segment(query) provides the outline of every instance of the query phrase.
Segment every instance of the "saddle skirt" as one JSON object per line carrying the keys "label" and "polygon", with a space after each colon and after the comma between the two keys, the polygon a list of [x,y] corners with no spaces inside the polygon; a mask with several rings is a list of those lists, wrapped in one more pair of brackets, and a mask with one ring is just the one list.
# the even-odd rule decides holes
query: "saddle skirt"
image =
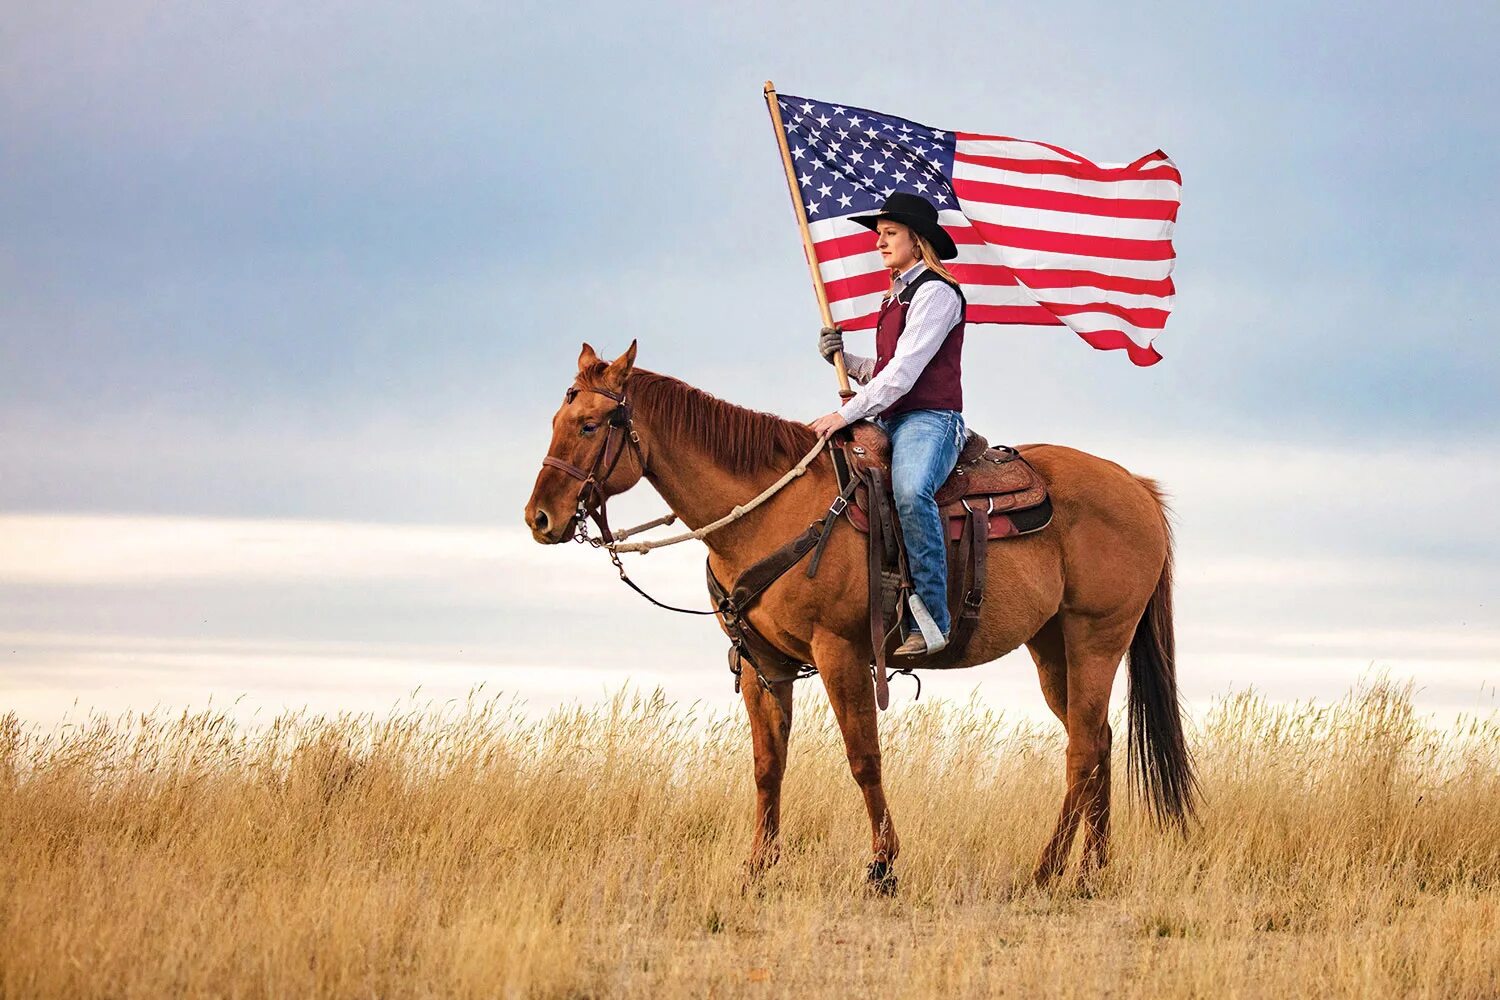
{"label": "saddle skirt", "polygon": [[[934,496],[951,541],[958,541],[971,510],[988,512],[988,540],[1004,539],[1040,530],[1050,524],[1052,507],[1044,478],[1015,449],[1007,446],[991,447],[983,436],[970,430],[952,473]],[[888,436],[875,425],[864,421],[854,424],[844,448],[851,466],[859,471],[878,470],[888,483],[891,450]],[[869,489],[861,484],[848,508],[848,519],[861,533],[869,533]]]}

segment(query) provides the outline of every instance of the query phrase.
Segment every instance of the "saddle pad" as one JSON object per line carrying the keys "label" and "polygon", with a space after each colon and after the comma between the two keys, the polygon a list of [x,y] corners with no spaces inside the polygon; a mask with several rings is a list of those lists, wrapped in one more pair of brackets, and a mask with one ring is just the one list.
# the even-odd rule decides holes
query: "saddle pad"
{"label": "saddle pad", "polygon": [[[1044,498],[1041,504],[1013,513],[1002,513],[997,510],[989,516],[987,540],[995,540],[1023,535],[1042,529],[1050,523],[1052,516],[1052,506],[1050,498]],[[948,512],[946,520],[948,539],[955,543],[961,538],[967,514],[960,503],[957,508],[957,513]],[[976,510],[984,510],[983,498],[979,498],[979,503],[972,502]]]}

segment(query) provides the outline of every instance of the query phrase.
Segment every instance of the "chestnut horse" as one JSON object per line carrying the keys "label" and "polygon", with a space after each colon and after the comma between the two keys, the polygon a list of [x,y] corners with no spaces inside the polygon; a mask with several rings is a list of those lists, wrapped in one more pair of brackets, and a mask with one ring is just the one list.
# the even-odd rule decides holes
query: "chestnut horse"
{"label": "chestnut horse", "polygon": [[[990,543],[982,618],[959,666],[987,663],[1025,643],[1034,659],[1046,703],[1067,729],[1066,787],[1056,827],[1040,856],[1034,879],[1043,886],[1064,870],[1077,825],[1085,827],[1080,878],[1087,879],[1107,862],[1112,730],[1106,718],[1116,669],[1129,653],[1128,770],[1157,821],[1186,830],[1198,793],[1182,729],[1175,676],[1171,597],[1172,537],[1157,485],[1101,458],[1058,445],[1032,445],[1020,450],[1050,483],[1055,516],[1045,531]],[[536,541],[551,545],[573,537],[580,511],[647,480],[691,529],[712,522],[765,489],[818,443],[808,426],[727,403],[674,378],[634,368],[635,343],[610,364],[583,345],[575,381],[554,418],[548,456],[524,513]],[[853,777],[864,797],[872,834],[871,880],[889,885],[900,844],[883,789],[867,603],[865,539],[847,525],[835,527],[816,578],[790,572],[767,591],[749,613],[750,623],[784,652],[816,666],[843,737]],[[719,580],[729,581],[823,516],[837,491],[833,463],[826,452],[767,504],[706,537],[709,565]],[[769,691],[753,681],[741,685],[753,739],[757,818],[747,867],[753,873],[778,859],[780,794],[792,721],[793,683],[772,684]]]}

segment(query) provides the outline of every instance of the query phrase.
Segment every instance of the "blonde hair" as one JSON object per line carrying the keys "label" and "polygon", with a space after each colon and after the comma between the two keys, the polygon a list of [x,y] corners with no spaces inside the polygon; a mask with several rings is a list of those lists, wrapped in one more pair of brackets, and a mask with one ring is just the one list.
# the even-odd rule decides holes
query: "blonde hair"
{"label": "blonde hair", "polygon": [[955,285],[960,283],[947,269],[936,253],[930,241],[925,237],[914,233],[919,248],[921,261],[941,278]]}

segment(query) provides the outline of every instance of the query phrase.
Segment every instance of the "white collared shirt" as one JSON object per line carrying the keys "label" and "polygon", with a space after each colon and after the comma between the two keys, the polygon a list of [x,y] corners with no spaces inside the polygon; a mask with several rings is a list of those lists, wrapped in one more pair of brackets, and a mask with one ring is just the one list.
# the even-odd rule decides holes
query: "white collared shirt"
{"label": "white collared shirt", "polygon": [[[957,292],[944,281],[928,281],[915,292],[909,304],[904,326],[891,359],[878,375],[874,375],[875,359],[844,353],[846,369],[851,380],[864,386],[837,411],[849,423],[879,414],[909,391],[962,315],[962,302]],[[890,294],[893,298],[905,290],[927,267],[919,261],[896,278]]]}

